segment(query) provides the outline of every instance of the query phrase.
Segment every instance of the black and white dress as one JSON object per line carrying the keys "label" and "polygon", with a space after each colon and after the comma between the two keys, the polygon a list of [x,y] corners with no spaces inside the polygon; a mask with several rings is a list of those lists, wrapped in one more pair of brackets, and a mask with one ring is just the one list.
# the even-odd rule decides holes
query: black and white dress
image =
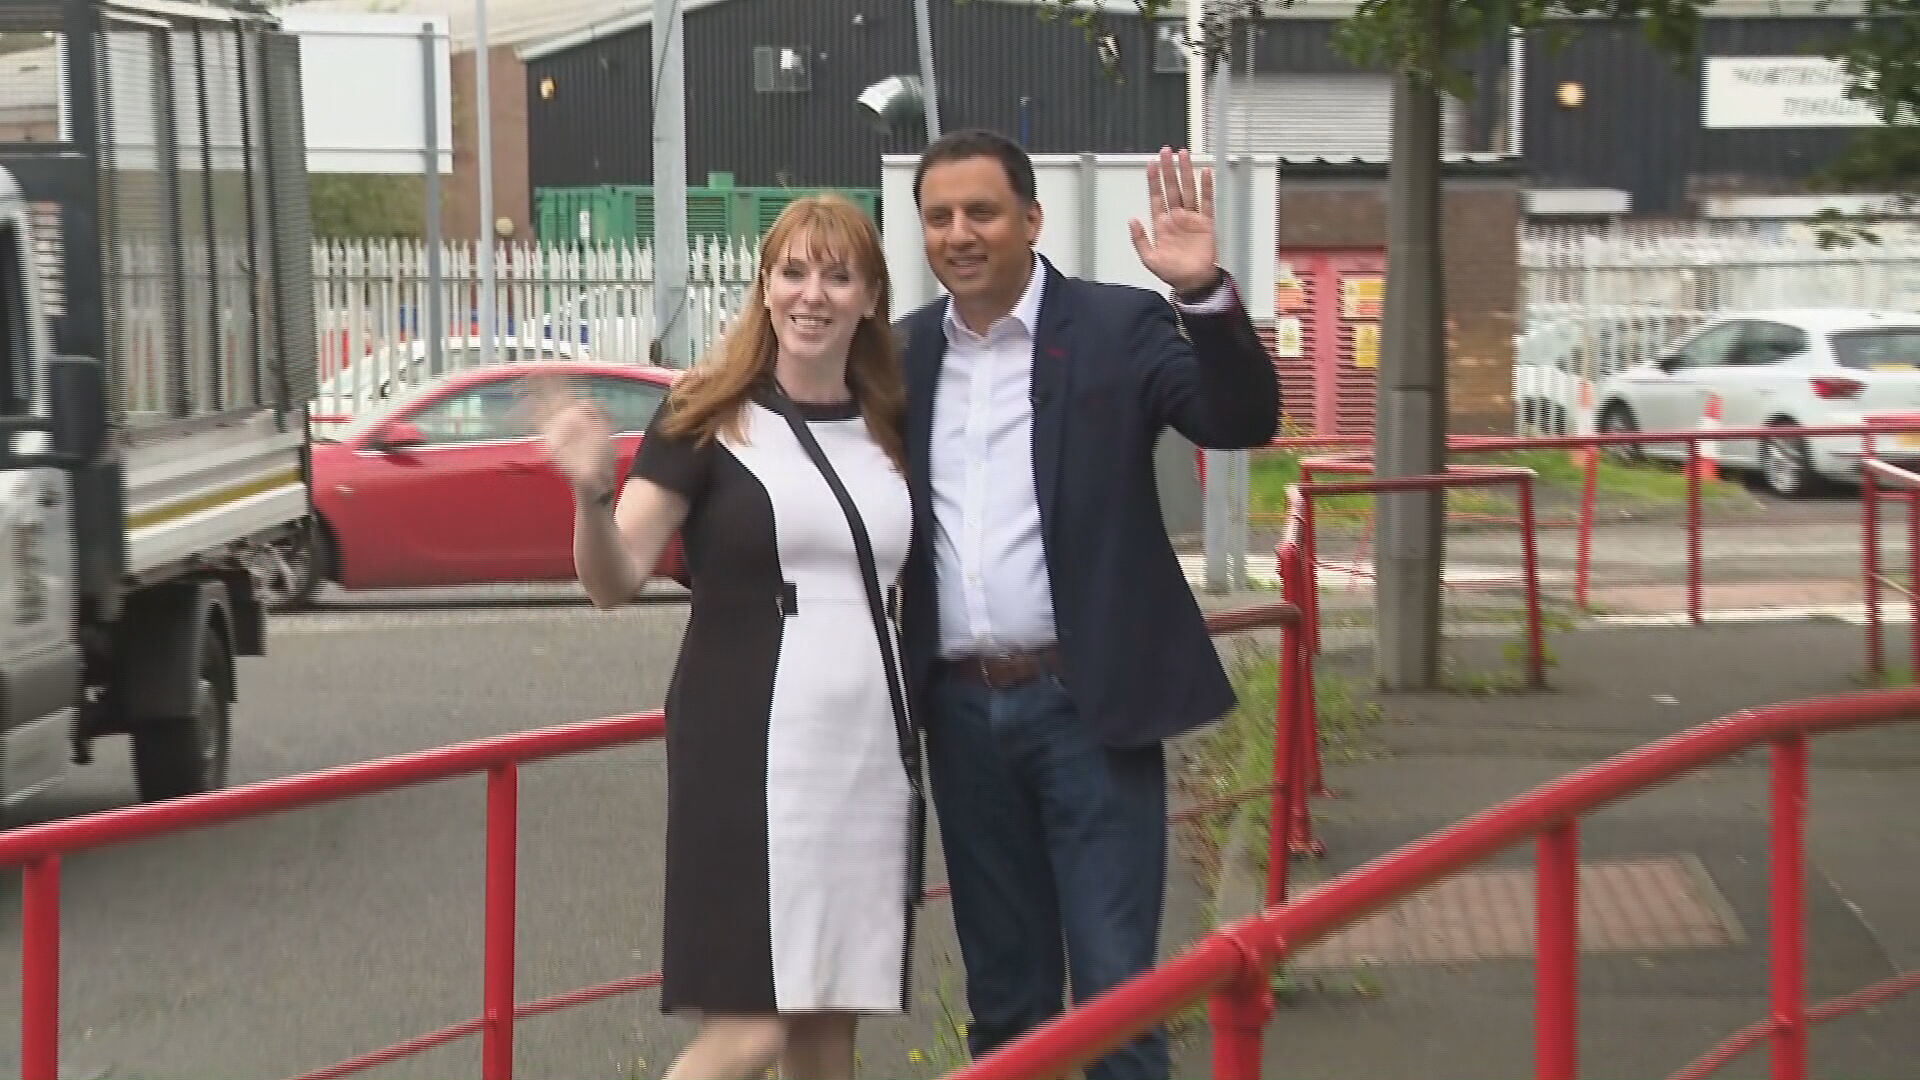
{"label": "black and white dress", "polygon": [[[769,389],[746,406],[739,439],[723,432],[704,445],[649,429],[634,462],[633,473],[685,495],[692,505],[682,532],[692,590],[690,619],[667,698],[668,811],[661,1008],[667,1012],[749,1013],[830,1011],[896,1014],[904,1010],[910,927],[913,798],[896,715],[852,529],[841,503],[781,410],[798,412],[856,507],[869,540],[880,592],[889,595],[909,550],[911,511],[907,486],[852,404],[822,407],[788,402]],[[892,656],[898,656],[891,605],[885,623]]]}

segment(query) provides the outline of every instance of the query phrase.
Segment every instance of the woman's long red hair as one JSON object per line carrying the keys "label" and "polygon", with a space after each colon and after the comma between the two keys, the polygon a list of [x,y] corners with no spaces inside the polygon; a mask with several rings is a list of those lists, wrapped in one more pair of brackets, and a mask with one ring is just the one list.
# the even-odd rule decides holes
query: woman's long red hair
{"label": "woman's long red hair", "polygon": [[705,441],[723,429],[738,438],[741,412],[759,384],[772,373],[778,343],[766,304],[766,275],[797,241],[811,259],[842,262],[875,287],[875,317],[861,320],[850,343],[846,378],[873,438],[895,463],[904,470],[904,384],[894,336],[887,321],[890,298],[889,280],[879,233],[872,221],[849,200],[831,193],[798,198],[782,211],[759,245],[759,268],[738,319],[707,355],[677,383],[669,399],[662,429],[670,435]]}

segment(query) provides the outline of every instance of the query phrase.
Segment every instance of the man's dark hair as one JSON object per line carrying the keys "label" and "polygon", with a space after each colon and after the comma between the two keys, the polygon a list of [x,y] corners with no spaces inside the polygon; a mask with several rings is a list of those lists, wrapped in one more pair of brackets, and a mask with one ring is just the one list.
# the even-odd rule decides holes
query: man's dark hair
{"label": "man's dark hair", "polygon": [[923,178],[928,169],[935,164],[961,161],[979,157],[992,157],[1000,163],[1015,194],[1024,203],[1030,205],[1037,201],[1037,187],[1033,166],[1026,152],[1014,141],[993,131],[981,129],[968,129],[949,133],[938,138],[923,151],[916,169],[913,189],[916,206],[920,204]]}

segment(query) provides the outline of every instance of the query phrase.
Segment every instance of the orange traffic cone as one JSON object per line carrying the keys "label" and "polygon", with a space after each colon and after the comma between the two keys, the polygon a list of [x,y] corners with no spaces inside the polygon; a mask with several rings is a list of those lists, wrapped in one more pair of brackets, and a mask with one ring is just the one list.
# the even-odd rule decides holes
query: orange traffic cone
{"label": "orange traffic cone", "polygon": [[[1581,436],[1593,434],[1593,404],[1594,388],[1591,379],[1582,378],[1578,384],[1576,414],[1565,435]],[[1569,449],[1569,457],[1575,468],[1584,468],[1586,460],[1595,450],[1592,445]]]}
{"label": "orange traffic cone", "polygon": [[[1703,482],[1718,481],[1717,462],[1719,447],[1717,441],[1703,440],[1698,443],[1698,455],[1689,459],[1699,461],[1700,477]],[[1698,429],[1702,431],[1717,431],[1721,428],[1722,410],[1721,401],[1717,394],[1709,393]]]}

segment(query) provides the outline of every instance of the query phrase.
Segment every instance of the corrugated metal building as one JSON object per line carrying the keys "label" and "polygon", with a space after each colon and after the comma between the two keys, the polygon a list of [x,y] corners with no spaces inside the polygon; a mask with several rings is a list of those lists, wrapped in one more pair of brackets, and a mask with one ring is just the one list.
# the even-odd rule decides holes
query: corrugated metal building
{"label": "corrugated metal building", "polygon": [[[866,122],[855,99],[875,81],[918,71],[911,3],[867,0],[688,0],[684,6],[688,175],[696,185],[710,172],[728,172],[739,185],[877,187],[881,153],[914,150],[925,140],[915,132],[884,134]],[[1108,22],[1118,53],[1114,80],[1107,76],[1096,48],[1071,24],[1039,21],[1031,4],[978,0],[964,5],[932,3],[932,30],[939,52],[940,107],[945,128],[982,124],[1024,136],[1033,149],[1119,151],[1181,138],[1185,124],[1183,79],[1152,74],[1152,33],[1137,16],[1115,13]],[[651,170],[651,10],[527,49],[531,155],[535,187],[648,183]]]}
{"label": "corrugated metal building", "polygon": [[[1691,217],[1801,216],[1822,200],[1802,197],[1807,181],[1844,151],[1858,128],[1827,125],[1811,111],[1851,124],[1838,84],[1820,82],[1821,48],[1853,31],[1848,4],[1777,0],[1721,0],[1705,13],[1698,56],[1677,62],[1648,45],[1638,25],[1586,22],[1559,47],[1549,43],[1547,31],[1528,35],[1523,60],[1523,140],[1517,148],[1532,178],[1531,208],[1536,217],[1562,214]],[[1805,80],[1795,92],[1768,90],[1790,79]],[[1766,200],[1767,213],[1756,215],[1758,196],[1791,196]],[[1733,77],[1709,79],[1713,68]]]}
{"label": "corrugated metal building", "polygon": [[[1302,0],[1248,31],[1249,41],[1240,42],[1228,119],[1232,146],[1304,160],[1380,159],[1389,156],[1391,85],[1387,73],[1355,66],[1333,46],[1336,27],[1353,9],[1352,3]],[[1506,113],[1506,40],[1495,38],[1479,49],[1468,50],[1457,60],[1473,90],[1465,99],[1443,98],[1442,150],[1452,155],[1498,150],[1504,142],[1501,126]]]}
{"label": "corrugated metal building", "polygon": [[[866,123],[854,101],[863,90],[888,76],[918,72],[911,4],[905,0],[685,0],[689,178],[697,185],[710,172],[728,172],[739,185],[877,187],[881,153],[914,151],[924,140],[916,131],[883,134]],[[935,0],[930,4],[942,127],[989,126],[1016,136],[1033,152],[1143,152],[1186,142],[1186,60],[1181,17],[1148,24],[1130,0],[1104,3],[1101,45],[1065,21],[1042,21],[1030,0]],[[528,68],[530,154],[535,188],[648,183],[651,170],[651,8],[519,51]],[[1378,157],[1387,153],[1389,96],[1386,76],[1355,69],[1331,49],[1333,25],[1352,5],[1307,0],[1255,30],[1236,65],[1236,107],[1230,117],[1235,148],[1305,157]],[[1458,151],[1490,149],[1504,108],[1505,43],[1495,43],[1469,65],[1488,93],[1450,107],[1446,147]]]}
{"label": "corrugated metal building", "polygon": [[[1787,92],[1766,80],[1818,79],[1819,47],[1851,30],[1856,0],[1719,0],[1705,12],[1700,56],[1676,62],[1647,45],[1637,24],[1581,19],[1562,45],[1547,31],[1492,39],[1460,60],[1472,92],[1447,104],[1443,148],[1453,154],[1496,152],[1519,161],[1530,178],[1532,216],[1752,216],[1757,196],[1793,196],[1845,147],[1859,118],[1784,114],[1810,94],[1814,111],[1846,112],[1834,86]],[[854,104],[862,90],[891,75],[918,72],[909,0],[685,0],[689,178],[698,185],[709,172],[730,173],[736,185],[875,187],[881,153],[916,150],[918,131],[879,132]],[[1143,151],[1186,142],[1186,54],[1179,8],[1155,26],[1142,21],[1132,0],[1102,0],[1106,55],[1075,26],[1038,19],[1033,0],[931,0],[942,126],[988,125],[1016,135],[1034,152]],[[1337,23],[1353,11],[1353,0],[1299,0],[1251,30],[1238,51],[1230,129],[1235,147],[1302,160],[1378,159],[1389,155],[1389,79],[1384,73],[1355,68],[1332,47]],[[650,182],[650,8],[520,49],[526,64],[532,185],[537,188]],[[1769,213],[1810,213],[1810,200],[1774,199]]]}

